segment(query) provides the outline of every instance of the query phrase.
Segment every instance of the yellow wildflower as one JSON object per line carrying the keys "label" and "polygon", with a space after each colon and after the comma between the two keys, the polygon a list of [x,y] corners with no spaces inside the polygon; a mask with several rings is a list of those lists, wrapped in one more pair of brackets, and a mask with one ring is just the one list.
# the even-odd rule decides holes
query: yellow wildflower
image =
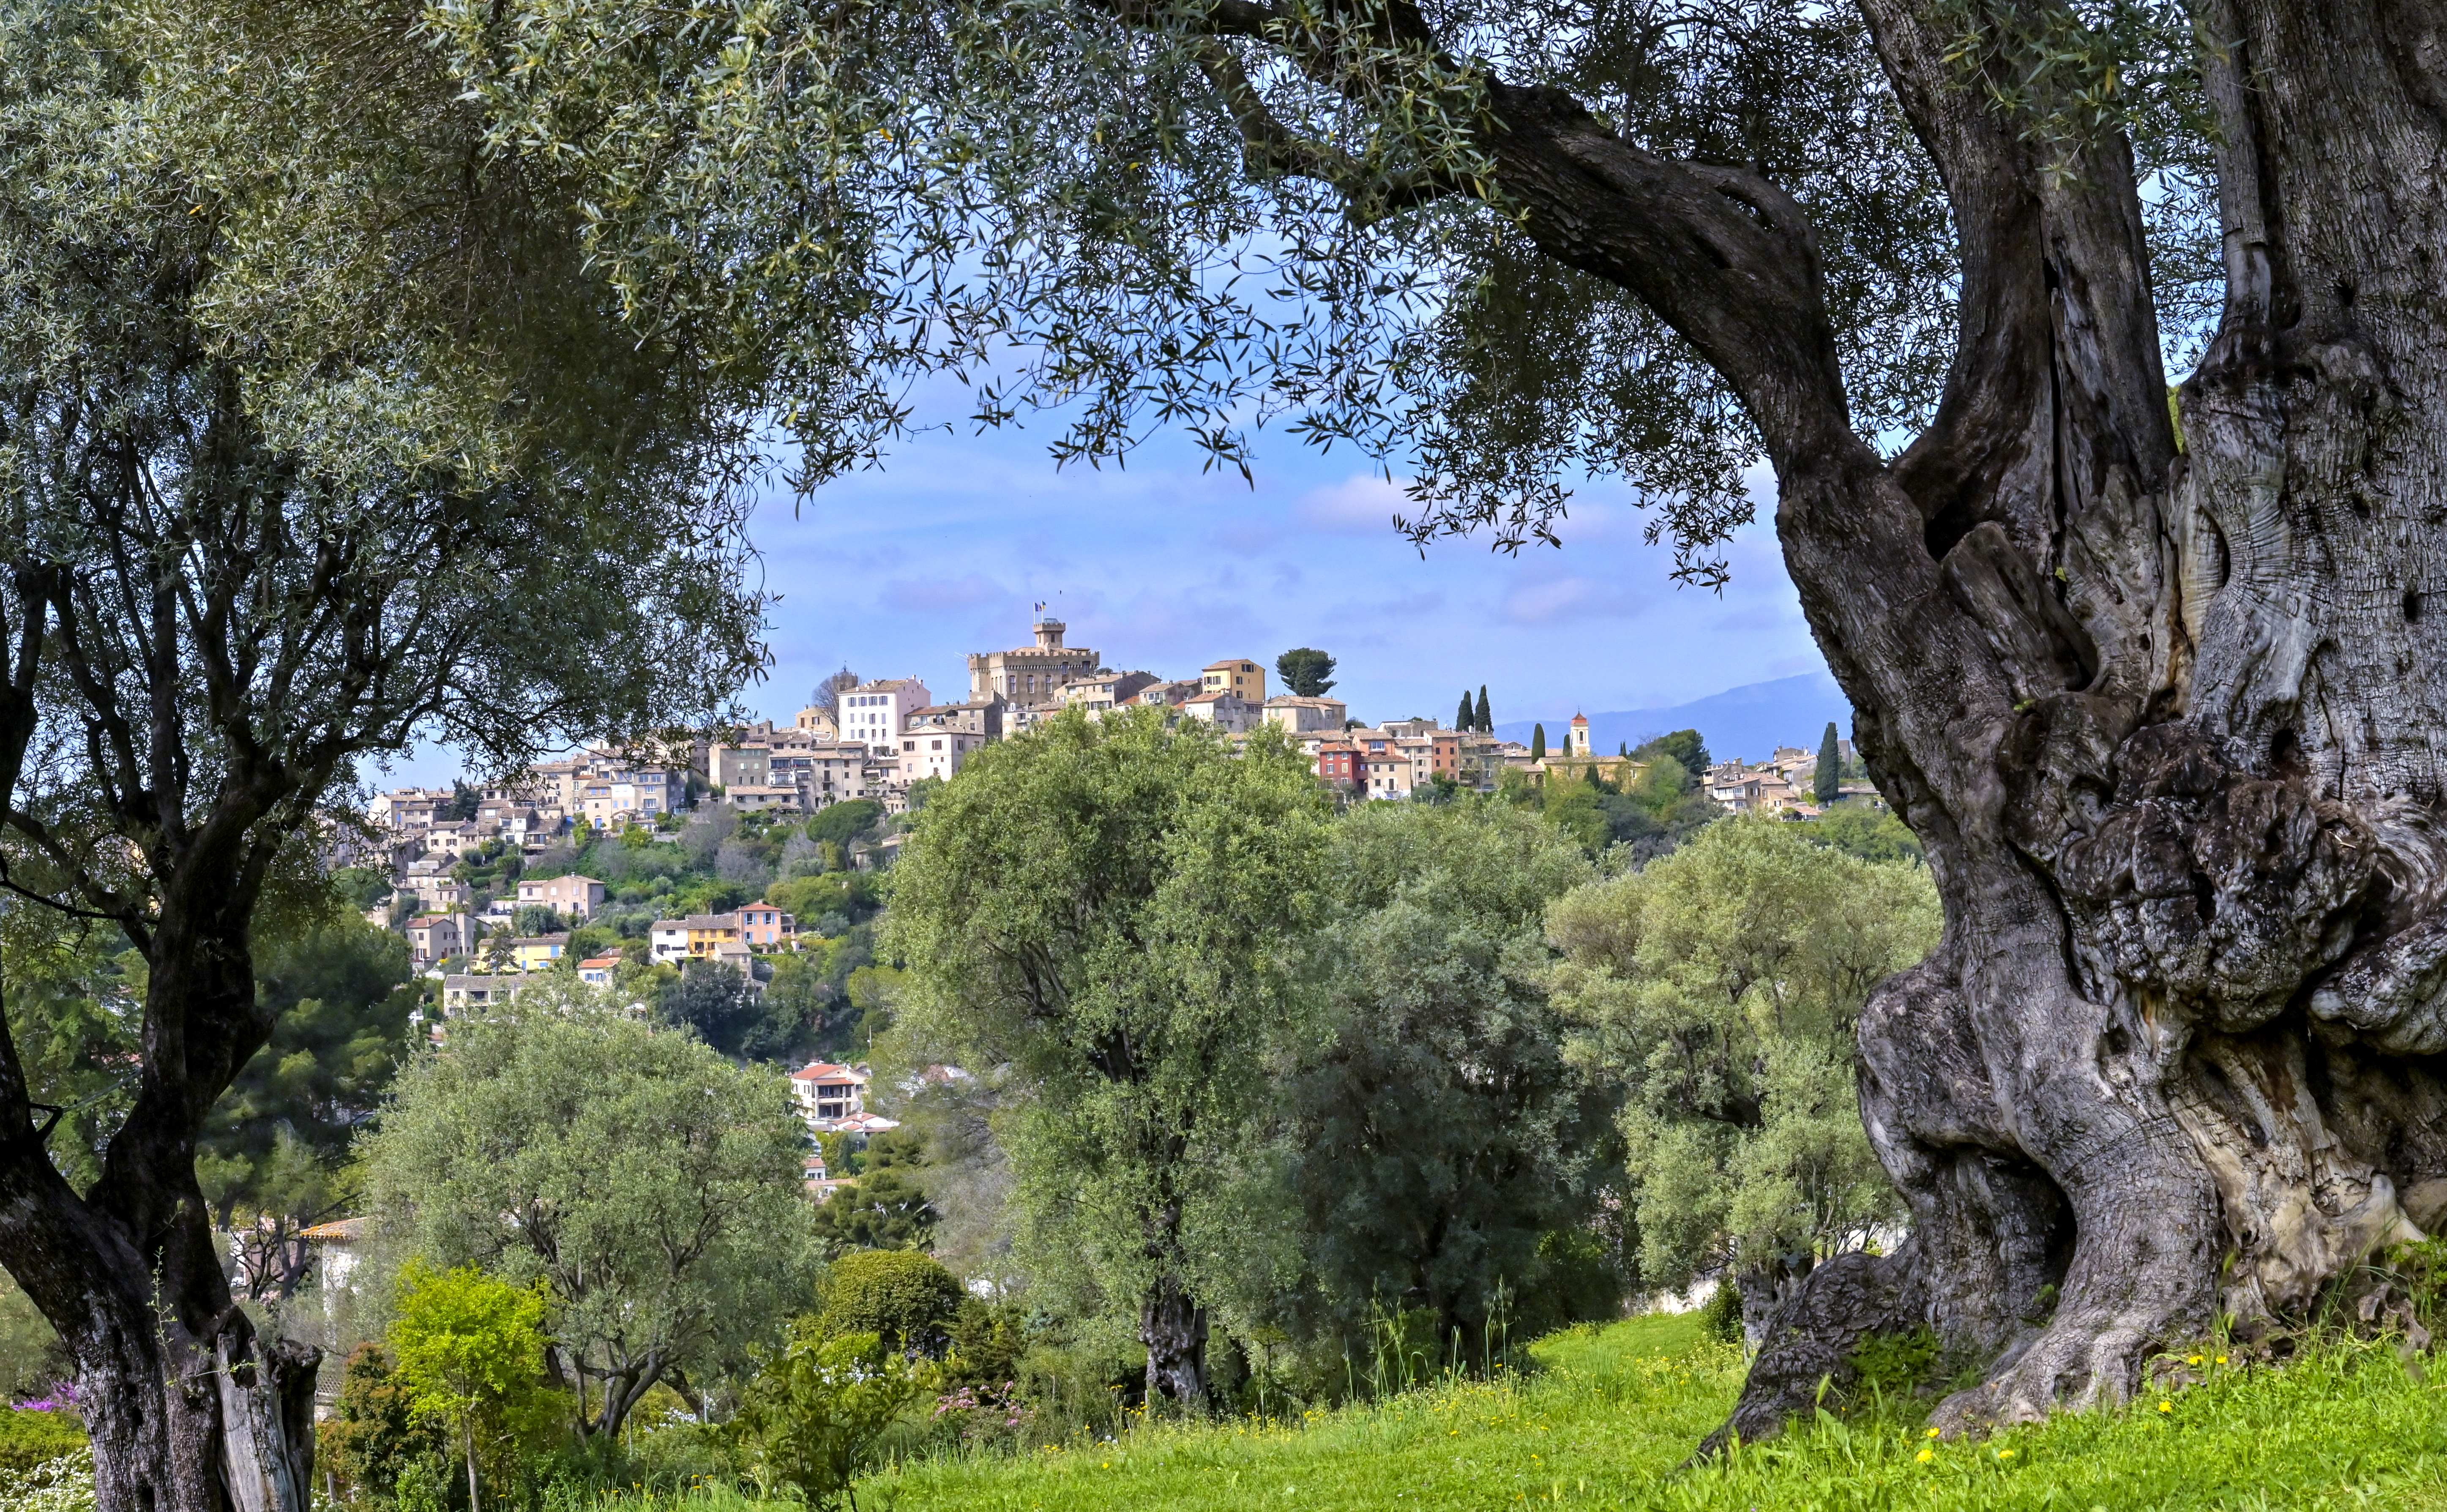
{"label": "yellow wildflower", "polygon": [[2162,1413],[2172,1413],[2172,1403],[2167,1400],[2162,1400],[2158,1405],[2158,1410]]}
{"label": "yellow wildflower", "polygon": [[2011,1459],[2017,1451],[2007,1448],[1997,1450],[1997,1458],[2001,1461]]}
{"label": "yellow wildflower", "polygon": [[2203,1363],[2203,1356],[2197,1353],[2188,1356],[2187,1361],[2188,1365],[2197,1366]]}
{"label": "yellow wildflower", "polygon": [[2216,1357],[2215,1363],[2221,1366],[2229,1364],[2229,1355],[2221,1354]]}
{"label": "yellow wildflower", "polygon": [[1936,1427],[1931,1427],[1926,1429],[1925,1437],[1933,1440],[1939,1437],[1941,1430]]}
{"label": "yellow wildflower", "polygon": [[1933,1449],[1924,1447],[1916,1457],[1919,1463],[1925,1464],[1933,1462],[1936,1457]]}

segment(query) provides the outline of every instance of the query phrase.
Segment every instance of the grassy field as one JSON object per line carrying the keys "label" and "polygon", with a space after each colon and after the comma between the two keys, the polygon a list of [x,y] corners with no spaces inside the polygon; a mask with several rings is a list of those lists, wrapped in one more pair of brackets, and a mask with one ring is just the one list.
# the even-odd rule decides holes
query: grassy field
{"label": "grassy field", "polygon": [[1146,1427],[1113,1441],[1044,1450],[1023,1460],[988,1456],[909,1464],[862,1484],[858,1502],[866,1512],[1242,1512],[1245,1509],[1511,1508],[1548,1505],[1688,1512],[1849,1512],[1853,1509],[2389,1508],[2447,1510],[2447,1392],[2416,1380],[2386,1345],[2338,1344],[2279,1370],[2203,1364],[2205,1383],[2122,1412],[2069,1417],[1979,1443],[1931,1443],[1916,1422],[1823,1423],[1716,1466],[1678,1472],[1690,1448],[1724,1416],[1741,1379],[1737,1351],[1701,1341],[1694,1319],[1656,1315],[1549,1339],[1535,1348],[1541,1370],[1519,1382],[1453,1385],[1292,1423]]}

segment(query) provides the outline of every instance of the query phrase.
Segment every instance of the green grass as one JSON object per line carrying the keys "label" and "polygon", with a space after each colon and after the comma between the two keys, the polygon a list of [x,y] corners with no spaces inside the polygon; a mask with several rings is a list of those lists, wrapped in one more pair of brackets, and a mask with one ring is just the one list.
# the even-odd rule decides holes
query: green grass
{"label": "green grass", "polygon": [[1979,1443],[1932,1444],[1904,1417],[1848,1424],[1830,1419],[1713,1466],[1678,1471],[1693,1446],[1723,1418],[1741,1382],[1739,1352],[1702,1341],[1693,1317],[1653,1316],[1552,1337],[1533,1348],[1541,1370],[1522,1381],[1455,1384],[1286,1423],[1148,1424],[1110,1441],[1051,1448],[1018,1459],[983,1453],[908,1464],[863,1482],[858,1500],[866,1512],[1236,1512],[1245,1509],[1612,1508],[1682,1512],[1840,1512],[1892,1508],[2051,1508],[2447,1509],[2447,1393],[2413,1379],[2386,1344],[2334,1343],[2282,1370],[2208,1367],[2204,1383],[2126,1411],[2066,1416]]}

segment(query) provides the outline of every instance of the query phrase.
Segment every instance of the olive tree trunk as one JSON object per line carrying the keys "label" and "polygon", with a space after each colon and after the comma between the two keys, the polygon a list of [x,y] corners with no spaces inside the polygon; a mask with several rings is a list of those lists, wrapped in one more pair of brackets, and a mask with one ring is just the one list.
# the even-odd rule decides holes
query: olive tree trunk
{"label": "olive tree trunk", "polygon": [[[1141,1299],[1140,1337],[1148,1351],[1145,1379],[1146,1402],[1151,1409],[1160,1399],[1170,1399],[1189,1412],[1203,1414],[1210,1408],[1205,1353],[1209,1331],[1208,1313],[1184,1279],[1183,1202],[1167,1179],[1143,1217],[1147,1257],[1154,1277]],[[1166,1146],[1170,1162],[1182,1158],[1184,1142],[1175,1140]]]}
{"label": "olive tree trunk", "polygon": [[[45,1150],[46,1130],[22,1118],[0,1118],[0,1259],[57,1331],[75,1364],[80,1405],[92,1442],[98,1505],[158,1512],[307,1512],[312,1503],[313,1392],[320,1351],[291,1340],[263,1340],[233,1297],[207,1204],[194,1177],[195,1133],[206,1106],[230,1076],[209,1062],[251,1051],[260,1033],[225,1045],[209,1030],[181,1043],[162,1028],[181,1018],[200,1030],[242,1024],[258,1011],[244,937],[201,939],[180,926],[175,900],[150,940],[147,995],[180,1004],[184,1013],[150,1012],[137,1101],[109,1148],[101,1181],[82,1198],[64,1181]],[[0,1034],[0,1107],[28,1107],[27,1086],[12,1040]]]}
{"label": "olive tree trunk", "polygon": [[2212,348],[2181,390],[2184,447],[2171,422],[2133,161],[2120,138],[2056,150],[1959,73],[1960,9],[1939,0],[1859,0],[1905,110],[1944,174],[1962,256],[1960,347],[1934,424],[1900,459],[1884,459],[1852,428],[1820,283],[1815,227],[1763,168],[1672,161],[1623,138],[1559,91],[1493,85],[1491,150],[1527,232],[1546,254],[1635,292],[1695,345],[1742,397],[1777,469],[1779,535],[1809,621],[1856,711],[1856,741],[1882,790],[1923,839],[1947,916],[1941,948],[1877,993],[1861,1025],[1863,1111],[1875,1149],[1911,1203],[1912,1236],[1895,1256],[1822,1264],[1780,1304],[1731,1432],[1773,1433],[1868,1332],[1933,1325],[1956,1361],[1984,1365],[1984,1383],[1944,1403],[1940,1423],[1960,1428],[2131,1395],[2153,1351],[2198,1336],[2223,1312],[2244,1325],[2297,1314],[2374,1247],[2447,1221],[2447,13],[2396,0],[2211,0],[2205,26],[2235,45],[2208,62],[2219,132],[2229,297]]}
{"label": "olive tree trunk", "polygon": [[1208,1408],[1205,1351],[1209,1329],[1206,1310],[1171,1279],[1156,1284],[1142,1301],[1140,1335],[1149,1353],[1145,1373],[1148,1404],[1168,1397],[1189,1411],[1204,1413]]}

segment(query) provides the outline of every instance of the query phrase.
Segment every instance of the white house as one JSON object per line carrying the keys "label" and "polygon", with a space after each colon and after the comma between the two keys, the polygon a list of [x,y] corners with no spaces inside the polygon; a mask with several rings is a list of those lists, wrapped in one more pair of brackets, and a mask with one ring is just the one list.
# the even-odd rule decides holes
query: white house
{"label": "white house", "polygon": [[888,749],[895,748],[910,714],[936,702],[923,684],[915,678],[879,680],[864,684],[841,696],[841,738]]}
{"label": "white house", "polygon": [[1258,721],[1257,716],[1260,706],[1249,703],[1237,694],[1227,690],[1205,692],[1186,699],[1180,705],[1183,715],[1210,722],[1227,734],[1246,734]]}
{"label": "white house", "polygon": [[1262,719],[1293,734],[1316,731],[1339,732],[1344,728],[1348,716],[1348,707],[1343,701],[1318,696],[1280,695],[1266,700],[1262,708]]}
{"label": "white house", "polygon": [[522,906],[544,906],[562,916],[581,919],[593,917],[602,907],[606,897],[606,885],[601,881],[579,876],[566,876],[538,880],[522,879],[518,885],[518,903]]}

